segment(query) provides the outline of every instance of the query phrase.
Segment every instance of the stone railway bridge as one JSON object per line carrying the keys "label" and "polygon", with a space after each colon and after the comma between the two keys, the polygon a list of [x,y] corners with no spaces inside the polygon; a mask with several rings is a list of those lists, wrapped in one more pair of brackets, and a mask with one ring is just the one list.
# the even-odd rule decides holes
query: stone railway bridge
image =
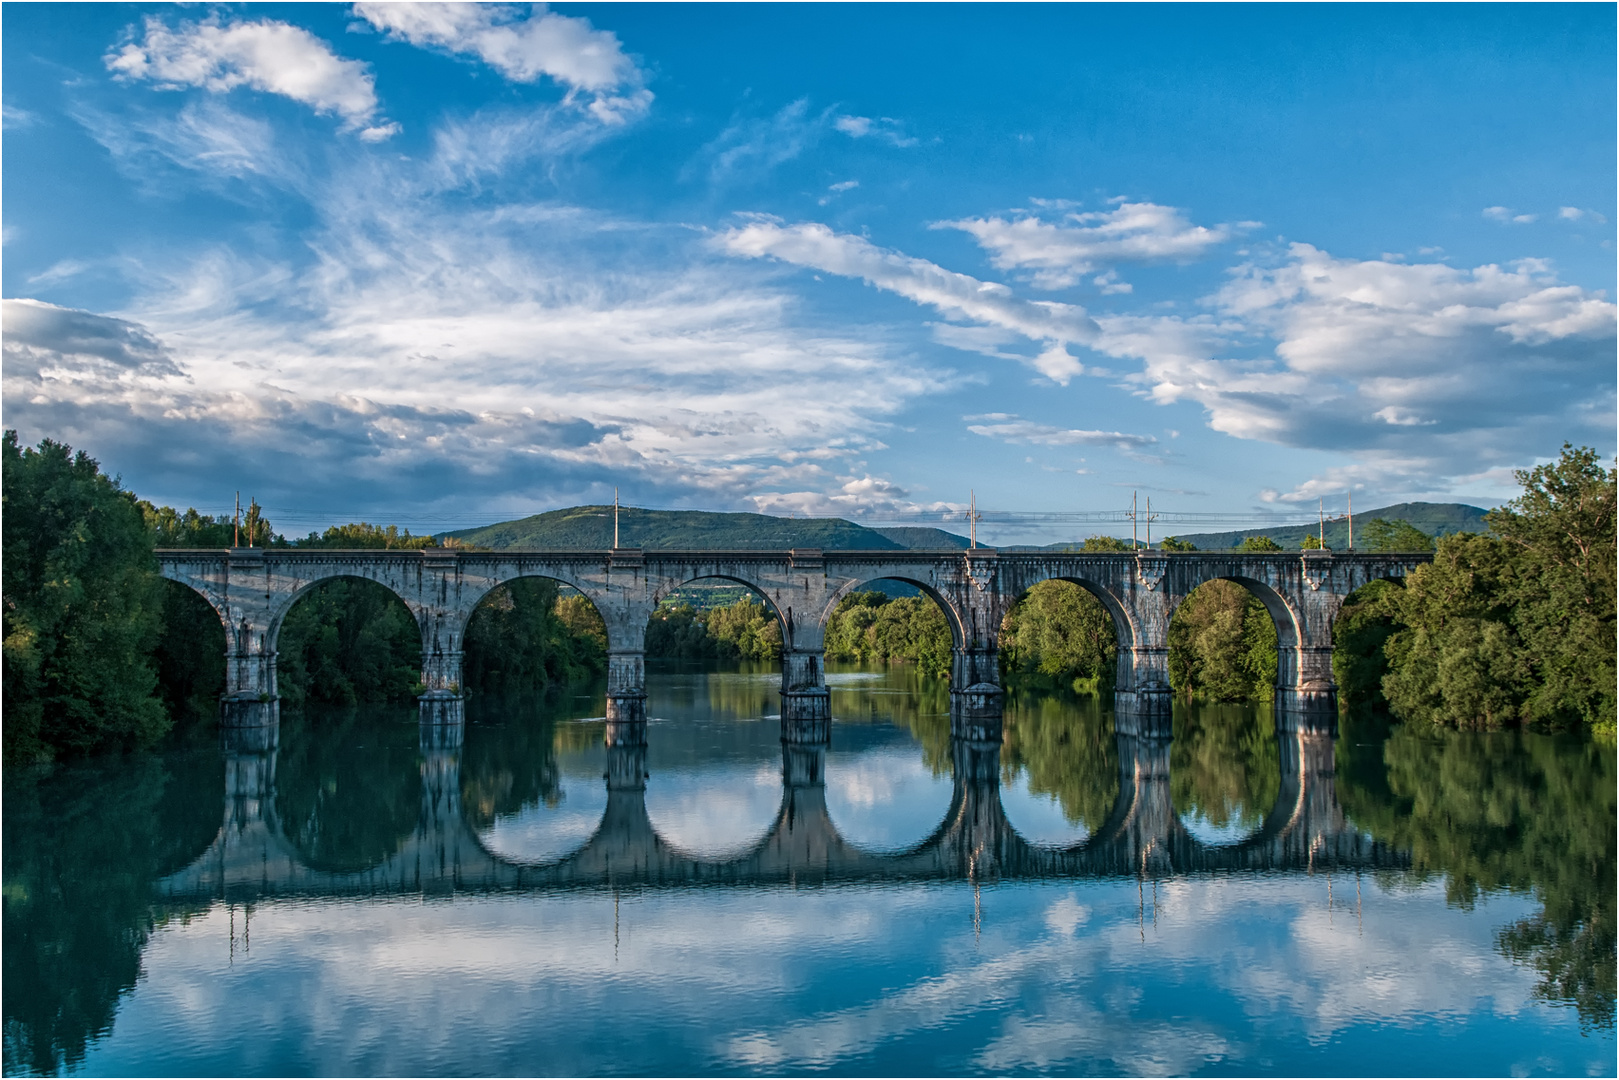
{"label": "stone railway bridge", "polygon": [[931,835],[906,851],[868,852],[844,840],[826,809],[825,746],[783,742],[782,801],[766,835],[728,858],[705,858],[686,853],[659,835],[646,810],[646,746],[632,743],[610,745],[606,808],[594,833],[574,852],[545,863],[521,862],[490,852],[462,814],[459,760],[464,724],[421,725],[422,802],[416,826],[391,855],[365,871],[335,872],[315,868],[281,829],[275,809],[277,724],[229,729],[225,735],[226,786],[223,824],[211,846],[189,866],[155,884],[159,898],[175,902],[249,902],[273,897],[687,887],[705,885],[790,886],[853,882],[1137,877],[1142,879],[1191,874],[1409,869],[1409,856],[1372,839],[1346,822],[1336,796],[1332,736],[1322,732],[1278,732],[1280,781],[1276,802],[1253,835],[1230,845],[1207,845],[1189,834],[1173,811],[1168,740],[1118,734],[1119,790],[1110,816],[1084,843],[1051,848],[1026,841],[1007,820],[1000,798],[999,743],[953,738],[954,789],[947,813]]}
{"label": "stone railway bridge", "polygon": [[783,626],[782,713],[786,737],[807,742],[825,741],[831,716],[823,669],[823,642],[828,619],[842,598],[883,578],[913,584],[939,604],[953,633],[952,728],[965,737],[997,737],[1001,694],[997,641],[1003,615],[1033,586],[1048,579],[1074,582],[1090,591],[1112,615],[1118,638],[1116,715],[1121,730],[1154,730],[1168,723],[1168,628],[1174,609],[1197,587],[1216,578],[1238,582],[1259,598],[1270,612],[1278,635],[1277,717],[1282,726],[1329,724],[1337,709],[1332,669],[1333,622],[1347,595],[1375,579],[1402,577],[1430,556],[1323,552],[1257,553],[910,551],[644,551],[638,550],[469,552],[449,548],[409,551],[234,548],[218,550],[159,550],[161,574],[200,593],[218,612],[226,630],[227,681],[222,716],[227,727],[271,723],[277,711],[276,642],[283,619],[302,593],[323,581],[349,576],[376,582],[396,593],[419,622],[423,642],[423,720],[454,722],[459,718],[464,630],[476,606],[493,588],[522,577],[550,577],[583,593],[602,614],[608,635],[608,740],[645,740],[645,629],[660,601],[684,584],[718,578],[748,586],[772,607]]}

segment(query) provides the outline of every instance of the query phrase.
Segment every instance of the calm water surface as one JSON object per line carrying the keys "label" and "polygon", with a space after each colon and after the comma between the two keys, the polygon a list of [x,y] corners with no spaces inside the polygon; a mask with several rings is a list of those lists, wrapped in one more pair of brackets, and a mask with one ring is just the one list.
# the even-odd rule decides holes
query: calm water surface
{"label": "calm water surface", "polygon": [[662,669],[649,672],[649,739],[643,752],[603,746],[601,689],[520,702],[473,701],[462,739],[422,734],[413,707],[284,717],[273,748],[202,737],[162,755],[6,774],[4,798],[4,1065],[8,1074],[970,1074],[1614,1074],[1615,773],[1613,752],[1577,740],[1518,734],[1438,735],[1345,720],[1338,739],[1278,737],[1264,707],[1187,706],[1168,746],[1115,736],[1110,712],[1095,700],[1025,689],[1011,695],[1000,747],[951,744],[945,688],[904,669],[831,671],[835,722],[829,748],[783,748],[774,671]]}

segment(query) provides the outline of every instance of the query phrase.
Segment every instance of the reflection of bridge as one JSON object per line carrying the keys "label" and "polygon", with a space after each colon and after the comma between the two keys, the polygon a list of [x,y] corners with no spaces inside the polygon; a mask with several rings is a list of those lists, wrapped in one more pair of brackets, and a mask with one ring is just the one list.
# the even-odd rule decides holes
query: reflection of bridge
{"label": "reflection of bridge", "polygon": [[1202,844],[1184,829],[1170,804],[1168,739],[1118,734],[1119,792],[1110,818],[1086,842],[1066,848],[1044,847],[1025,841],[1006,819],[999,794],[999,744],[953,739],[954,785],[948,813],[930,837],[908,850],[887,855],[865,851],[843,840],[829,815],[825,795],[825,745],[783,741],[783,796],[772,828],[752,849],[726,860],[689,856],[659,836],[645,809],[645,743],[610,744],[607,806],[595,833],[575,852],[545,864],[528,864],[494,855],[484,847],[461,813],[459,759],[464,724],[422,724],[422,804],[417,826],[394,854],[368,870],[350,873],[315,870],[279,827],[274,807],[277,725],[226,731],[225,821],[212,847],[189,867],[157,883],[161,897],[178,900],[509,890],[894,881],[1180,875],[1189,873],[1398,868],[1409,860],[1348,826],[1336,801],[1332,739],[1325,733],[1279,732],[1282,789],[1272,810],[1252,837],[1231,845]]}
{"label": "reflection of bridge", "polygon": [[276,712],[276,642],[283,619],[300,594],[323,580],[347,576],[375,581],[396,593],[417,618],[423,637],[424,717],[452,721],[459,715],[463,633],[477,603],[495,587],[523,576],[546,576],[576,588],[592,601],[605,620],[608,642],[608,720],[636,731],[645,719],[644,634],[658,602],[684,584],[706,578],[728,579],[755,589],[774,609],[783,626],[782,716],[807,724],[797,734],[823,739],[831,716],[822,663],[825,624],[841,598],[878,579],[900,580],[918,586],[941,606],[954,638],[952,701],[958,735],[993,738],[999,712],[998,634],[1004,614],[1033,584],[1058,578],[1088,589],[1113,616],[1118,639],[1117,713],[1139,731],[1161,730],[1168,717],[1167,637],[1171,613],[1194,588],[1215,578],[1239,582],[1266,604],[1278,633],[1277,707],[1287,717],[1335,712],[1331,626],[1347,594],[1376,578],[1400,577],[1428,557],[1330,553],[998,552],[992,550],[839,552],[806,551],[656,552],[623,549],[581,552],[348,551],[239,548],[159,552],[161,572],[204,595],[225,622],[227,646],[226,724],[268,723]]}

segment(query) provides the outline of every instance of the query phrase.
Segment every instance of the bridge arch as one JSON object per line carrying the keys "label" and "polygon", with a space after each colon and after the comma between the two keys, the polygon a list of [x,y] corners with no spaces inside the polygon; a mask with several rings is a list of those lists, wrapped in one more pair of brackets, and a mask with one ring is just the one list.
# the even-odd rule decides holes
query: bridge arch
{"label": "bridge arch", "polygon": [[844,599],[859,592],[870,591],[870,587],[880,581],[895,581],[915,588],[932,601],[943,613],[952,637],[952,648],[959,649],[965,646],[967,637],[962,614],[948,596],[930,583],[920,578],[891,573],[866,574],[847,581],[831,592],[819,617],[818,624],[823,637],[831,619]]}
{"label": "bridge arch", "polygon": [[[358,644],[362,633],[389,617],[388,610],[403,611],[409,619],[410,643],[403,655],[392,650],[400,644],[398,638],[388,641],[391,657],[409,664],[413,672],[421,672],[426,666],[430,645],[426,632],[428,625],[421,607],[388,583],[368,574],[347,572],[314,576],[277,598],[279,602],[271,609],[264,640],[264,649],[275,671],[277,698],[287,699],[288,688],[282,685],[294,660],[291,653],[284,654],[288,619],[301,605],[314,602],[315,595],[341,584],[360,585],[361,597],[351,599],[348,609],[338,611],[339,657],[347,653],[351,660],[359,657],[347,651]],[[364,592],[381,601],[380,606],[373,606],[359,629],[343,626],[343,618],[358,608],[364,612]],[[346,629],[349,640],[341,640]],[[344,678],[359,672],[347,671]]]}
{"label": "bridge arch", "polygon": [[1024,588],[1007,602],[1006,609],[1009,614],[1025,601],[1034,588],[1047,582],[1060,582],[1077,586],[1101,604],[1110,617],[1113,625],[1117,650],[1114,681],[1115,689],[1128,691],[1134,687],[1133,651],[1140,644],[1139,619],[1129,604],[1125,602],[1105,583],[1080,574],[1058,572],[1040,576],[1035,580],[1026,581]]}

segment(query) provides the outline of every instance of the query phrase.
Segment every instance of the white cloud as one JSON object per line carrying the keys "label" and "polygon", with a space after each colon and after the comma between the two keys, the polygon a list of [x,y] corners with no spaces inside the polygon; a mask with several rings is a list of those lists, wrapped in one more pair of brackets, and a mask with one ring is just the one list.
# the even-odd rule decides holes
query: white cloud
{"label": "white cloud", "polygon": [[[143,496],[182,501],[249,482],[264,505],[341,505],[352,514],[357,489],[384,508],[417,505],[420,490],[442,491],[446,505],[525,511],[540,503],[596,497],[617,482],[671,504],[758,506],[774,492],[829,490],[844,511],[903,500],[903,491],[853,466],[880,443],[888,417],[913,399],[958,384],[953,374],[890,356],[884,347],[792,323],[788,297],[759,285],[683,230],[654,230],[545,204],[449,209],[433,197],[435,165],[373,164],[334,179],[314,201],[321,224],[309,233],[315,262],[296,266],[212,249],[177,260],[126,264],[136,298],[115,318],[18,301],[25,316],[49,313],[56,330],[22,336],[7,309],[4,397],[7,419],[29,439],[48,433],[118,463]],[[657,252],[660,271],[625,269],[655,260],[621,257],[621,243]],[[608,238],[616,251],[597,264],[586,254]]]}
{"label": "white cloud", "polygon": [[834,192],[841,192],[854,189],[859,187],[859,180],[849,180],[829,185],[828,190]]}
{"label": "white cloud", "polygon": [[1503,206],[1493,206],[1485,208],[1482,212],[1482,216],[1489,220],[1495,221],[1505,224],[1525,224],[1532,223],[1538,219],[1538,215],[1527,213],[1517,213],[1510,209]]}
{"label": "white cloud", "polygon": [[[1051,223],[1034,216],[972,218],[937,223],[934,227],[957,229],[968,233],[991,254],[991,263],[1000,270],[1032,270],[1032,281],[1044,288],[1068,288],[1099,267],[1122,263],[1143,263],[1194,259],[1231,237],[1234,227],[1223,225],[1212,228],[1193,225],[1179,209],[1146,202],[1122,202],[1110,211],[1065,214],[1060,223]],[[1116,274],[1111,272],[1094,282],[1105,292],[1129,290],[1116,284]]]}
{"label": "white cloud", "polygon": [[919,139],[905,135],[900,121],[889,117],[875,118],[839,114],[833,122],[836,129],[854,139],[877,138],[899,147],[904,148],[918,145]]}
{"label": "white cloud", "polygon": [[1130,434],[1114,431],[1067,429],[1023,419],[1013,414],[993,413],[980,416],[967,416],[965,420],[979,422],[969,423],[968,430],[976,434],[1006,442],[1050,446],[1110,446],[1130,450],[1138,450],[1157,444],[1157,439],[1152,436]]}
{"label": "white cloud", "polygon": [[589,112],[604,124],[622,124],[646,112],[654,97],[643,85],[645,76],[611,31],[595,29],[588,19],[563,16],[539,4],[526,14],[521,8],[498,4],[450,3],[357,3],[354,12],[388,35],[420,47],[438,47],[456,54],[476,56],[514,82],[533,83],[545,76],[567,87],[570,95],[585,94]]}
{"label": "white cloud", "polygon": [[1276,266],[1244,265],[1210,302],[1219,316],[1194,319],[1136,316],[1099,317],[1104,336],[1093,347],[1109,355],[1139,359],[1144,367],[1132,379],[1156,402],[1192,400],[1206,408],[1212,428],[1242,438],[1354,454],[1360,461],[1353,481],[1408,491],[1444,491],[1456,478],[1507,464],[1525,464],[1561,438],[1599,438],[1604,425],[1611,436],[1614,395],[1612,373],[1616,309],[1602,295],[1559,282],[1546,263],[1535,261],[1462,270],[1434,263],[1404,264],[1336,258],[1307,244],[1295,244]]}
{"label": "white cloud", "polygon": [[379,106],[368,65],[336,56],[327,43],[302,28],[274,20],[222,22],[217,17],[171,29],[155,16],[146,18],[144,40],[127,44],[104,57],[107,66],[119,80],[151,80],[161,88],[199,87],[220,94],[242,86],[291,98],[323,114],[335,113],[343,118],[345,130],[360,128],[362,137],[374,142],[398,130],[397,125],[371,123]]}
{"label": "white cloud", "polygon": [[857,279],[938,310],[948,318],[1002,328],[1047,346],[1037,357],[1021,359],[1055,382],[1065,384],[1085,369],[1066,351],[1069,343],[1088,343],[1098,338],[1098,327],[1081,306],[1018,299],[1008,287],[943,269],[934,263],[879,248],[862,238],[834,232],[826,226],[814,223],[787,226],[773,219],[759,218],[718,236],[720,247],[734,255],[771,258]]}
{"label": "white cloud", "polygon": [[1559,208],[1558,217],[1563,220],[1570,221],[1589,221],[1599,224],[1606,224],[1607,218],[1603,215],[1595,211],[1571,206],[1564,206]]}

